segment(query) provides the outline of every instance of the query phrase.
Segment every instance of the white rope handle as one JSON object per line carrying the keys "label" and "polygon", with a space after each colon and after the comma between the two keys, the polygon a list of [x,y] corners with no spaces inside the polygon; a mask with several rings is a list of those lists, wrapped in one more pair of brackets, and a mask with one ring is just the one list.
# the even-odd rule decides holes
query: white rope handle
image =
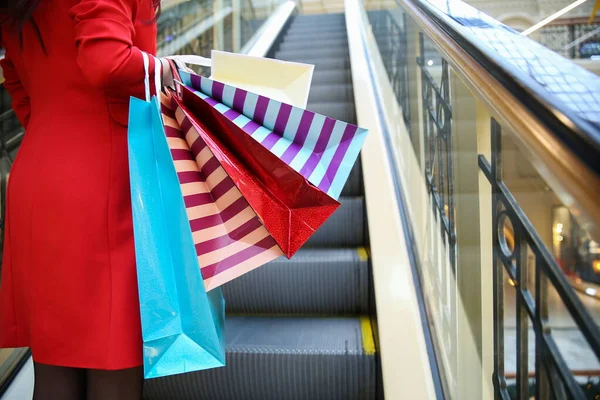
{"label": "white rope handle", "polygon": [[162,91],[162,64],[160,60],[156,57],[154,57],[155,65],[155,70],[154,79],[156,94],[157,98],[159,98],[160,94]]}
{"label": "white rope handle", "polygon": [[168,56],[167,58],[174,60],[179,67],[180,63],[199,66],[210,67],[212,66],[212,59],[195,55],[174,55],[172,56]]}
{"label": "white rope handle", "polygon": [[149,59],[148,54],[142,51],[143,60],[144,64],[144,69],[145,75],[144,79],[145,91],[145,98],[147,102],[149,102],[151,98],[150,93],[149,72]]}
{"label": "white rope handle", "polygon": [[[156,57],[152,56],[154,60],[154,76],[153,78],[154,82],[155,94],[158,98],[162,90],[162,64],[160,60]],[[150,102],[152,96],[151,92],[149,68],[149,56],[146,52],[142,52],[143,59],[144,63],[144,69],[145,75],[144,79],[145,91],[145,97],[147,102]]]}

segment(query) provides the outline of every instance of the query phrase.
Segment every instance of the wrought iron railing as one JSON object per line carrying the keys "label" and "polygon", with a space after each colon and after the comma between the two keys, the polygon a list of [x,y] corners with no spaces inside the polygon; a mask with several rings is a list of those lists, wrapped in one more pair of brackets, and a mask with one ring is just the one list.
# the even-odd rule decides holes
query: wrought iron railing
{"label": "wrought iron railing", "polygon": [[[423,122],[425,143],[425,169],[427,188],[431,197],[434,211],[442,221],[442,236],[447,243],[450,254],[450,262],[454,267],[456,255],[456,236],[454,226],[454,212],[452,166],[452,158],[443,150],[451,148],[452,134],[451,120],[452,112],[449,100],[448,63],[438,56],[421,34],[419,38],[420,55],[417,60],[420,75],[423,110]],[[409,72],[407,36],[407,14],[400,15],[385,11],[370,12],[369,17],[377,44],[391,85],[402,112],[407,131],[411,134],[411,114],[409,86],[410,73]],[[441,75],[438,83],[431,73],[429,68],[436,64],[441,65]]]}
{"label": "wrought iron railing", "polygon": [[[403,117],[406,124],[410,127],[410,108],[408,102],[410,98],[408,91],[409,86],[408,81],[409,72],[407,58],[403,57],[407,52],[406,16],[402,16],[402,26],[395,16],[388,12],[372,12],[369,16],[375,38],[379,47],[389,79],[393,87],[396,98],[402,107]],[[398,63],[393,61],[398,59]]]}
{"label": "wrought iron railing", "polygon": [[455,270],[456,258],[456,237],[454,216],[453,179],[453,169],[451,153],[447,150],[452,149],[452,109],[450,103],[449,68],[446,60],[442,59],[440,83],[438,84],[427,69],[423,34],[419,34],[420,56],[417,61],[420,69],[422,88],[425,163],[426,184],[432,200],[432,205],[434,212],[438,213],[441,220],[441,234],[449,251],[451,268]]}
{"label": "wrought iron railing", "polygon": [[540,42],[554,51],[566,57],[573,59],[588,59],[594,57],[600,57],[600,19],[596,19],[591,23],[583,19],[576,20],[558,20],[540,30],[539,37]]}
{"label": "wrought iron railing", "polygon": [[[528,349],[533,344],[536,350],[535,367],[536,399],[556,398],[561,399],[586,399],[583,389],[571,371],[554,338],[549,324],[548,285],[553,287],[596,356],[600,359],[600,329],[571,287],[569,282],[548,248],[503,180],[501,125],[493,118],[491,124],[491,164],[484,155],[479,155],[479,166],[492,186],[493,200],[493,220],[494,334],[495,370],[493,379],[497,398],[510,399],[505,373],[504,351],[504,276],[505,272],[516,285],[517,345],[516,349],[517,359],[516,387],[518,399],[526,399],[530,397]],[[529,277],[528,255],[529,250],[535,256],[534,288]],[[514,232],[514,246],[507,244],[504,228],[508,221]],[[529,339],[529,326],[531,320],[535,334],[534,343]]]}

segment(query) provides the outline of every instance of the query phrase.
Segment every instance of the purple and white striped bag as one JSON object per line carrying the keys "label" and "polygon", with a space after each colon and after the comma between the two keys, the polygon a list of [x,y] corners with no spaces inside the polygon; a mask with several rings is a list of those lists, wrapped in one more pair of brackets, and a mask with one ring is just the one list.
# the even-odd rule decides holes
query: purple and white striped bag
{"label": "purple and white striped bag", "polygon": [[216,109],[314,185],[334,199],[338,199],[361,149],[368,131],[363,128],[287,104],[200,76],[180,71],[182,82]]}

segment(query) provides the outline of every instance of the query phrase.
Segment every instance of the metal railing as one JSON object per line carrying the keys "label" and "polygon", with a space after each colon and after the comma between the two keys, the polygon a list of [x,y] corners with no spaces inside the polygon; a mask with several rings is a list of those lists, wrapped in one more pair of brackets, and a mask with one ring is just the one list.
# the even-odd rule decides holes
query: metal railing
{"label": "metal railing", "polygon": [[547,47],[564,56],[573,59],[588,59],[594,57],[600,58],[600,18],[596,18],[590,23],[587,18],[579,18],[575,19],[557,20],[540,30],[539,37],[539,41]]}
{"label": "metal railing", "polygon": [[[510,399],[505,373],[504,346],[504,274],[508,274],[511,280],[520,283],[516,286],[517,344],[516,350],[517,360],[516,386],[518,397],[524,399],[530,396],[529,384],[528,349],[532,342],[529,338],[529,318],[533,323],[535,338],[535,394],[537,399],[549,399],[551,392],[557,399],[586,399],[585,394],[568,365],[551,333],[549,323],[548,288],[549,284],[555,289],[594,353],[600,358],[600,329],[572,289],[565,275],[517,201],[502,179],[502,137],[500,124],[492,118],[491,132],[492,159],[490,163],[485,156],[479,155],[479,166],[492,186],[493,200],[493,226],[494,326],[495,336],[494,343],[495,363],[494,382],[497,398]],[[511,223],[515,238],[512,247],[507,243],[504,227],[507,220]],[[529,274],[528,262],[529,250],[533,253],[535,260],[535,274],[533,286]]]}
{"label": "metal railing", "polygon": [[[418,253],[416,270],[422,285],[445,397],[464,400],[489,398],[586,399],[584,376],[600,376],[600,306],[593,302],[594,285],[581,274],[575,279],[587,288],[578,294],[566,272],[567,235],[579,229],[595,244],[600,238],[600,205],[596,193],[600,183],[600,79],[507,28],[459,0],[397,0],[395,6],[382,6],[379,1],[364,0],[373,35],[372,53],[379,61],[384,98],[396,98],[396,104],[387,103],[387,115],[394,132],[391,139],[404,183]],[[584,259],[571,251],[581,269],[600,275],[600,251]],[[558,206],[567,210],[568,219],[554,213]]]}

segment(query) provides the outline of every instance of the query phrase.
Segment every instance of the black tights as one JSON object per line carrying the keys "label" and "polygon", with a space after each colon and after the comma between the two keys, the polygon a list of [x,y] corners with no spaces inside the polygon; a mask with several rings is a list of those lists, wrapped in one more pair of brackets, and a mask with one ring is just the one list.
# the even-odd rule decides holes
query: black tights
{"label": "black tights", "polygon": [[142,400],[143,368],[141,367],[112,371],[83,369],[62,367],[34,363],[35,376],[34,393],[33,400]]}

